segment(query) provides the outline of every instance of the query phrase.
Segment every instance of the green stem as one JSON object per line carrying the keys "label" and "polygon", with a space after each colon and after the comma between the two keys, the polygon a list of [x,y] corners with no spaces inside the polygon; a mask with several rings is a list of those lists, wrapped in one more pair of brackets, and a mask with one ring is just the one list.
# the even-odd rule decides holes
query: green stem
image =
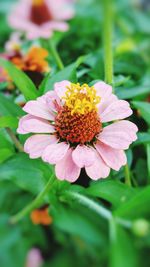
{"label": "green stem", "polygon": [[23,147],[15,135],[11,129],[7,127],[8,128],[5,128],[12,141],[15,145],[15,147],[19,150],[17,151],[23,152],[24,151]]}
{"label": "green stem", "polygon": [[112,5],[112,1],[110,0],[105,0],[104,2],[103,0],[104,8],[104,33],[103,37],[104,47],[104,59],[105,77],[105,82],[111,84],[113,84],[113,59],[112,44],[113,26],[113,18]]}
{"label": "green stem", "polygon": [[124,167],[125,179],[125,184],[129,185],[127,186],[132,186],[131,182],[130,173],[129,167],[127,163]]}
{"label": "green stem", "polygon": [[[101,206],[93,200],[89,199],[88,197],[81,194],[77,192],[71,191],[66,191],[65,195],[68,196],[74,200],[78,201],[78,202],[84,206],[88,207],[90,209],[95,212],[102,217],[108,220],[108,221],[112,220],[113,217],[111,212],[107,209],[105,207]],[[114,217],[117,223],[127,228],[131,228],[132,226],[132,222],[128,221],[118,217]]]}
{"label": "green stem", "polygon": [[[113,85],[113,51],[112,46],[113,28],[113,12],[112,1],[110,0],[106,0],[102,2],[104,3],[104,35],[103,39],[104,43],[104,56],[105,74],[105,82],[110,84]],[[127,163],[124,168],[125,174],[125,180],[127,185],[131,186],[130,173],[129,168]]]}
{"label": "green stem", "polygon": [[23,217],[29,213],[34,209],[38,207],[42,202],[44,197],[47,193],[51,187],[55,179],[55,177],[56,176],[52,175],[49,180],[45,187],[33,201],[22,210],[15,215],[10,218],[10,223],[14,224],[21,220]]}
{"label": "green stem", "polygon": [[76,200],[84,206],[85,206],[94,211],[98,214],[104,218],[109,220],[112,216],[111,212],[102,206],[101,206],[97,203],[85,196],[80,194],[77,192],[72,191],[69,191],[65,193],[73,199]]}
{"label": "green stem", "polygon": [[51,39],[49,41],[49,45],[50,51],[55,60],[57,64],[59,69],[61,70],[64,69],[64,66],[62,61],[56,48],[56,47]]}

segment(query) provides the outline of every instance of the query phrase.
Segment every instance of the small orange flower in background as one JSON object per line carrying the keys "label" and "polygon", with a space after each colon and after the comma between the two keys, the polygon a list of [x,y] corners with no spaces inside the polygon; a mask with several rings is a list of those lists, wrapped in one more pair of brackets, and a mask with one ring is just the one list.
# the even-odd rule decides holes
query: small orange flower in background
{"label": "small orange flower in background", "polygon": [[46,225],[50,225],[52,222],[52,218],[49,214],[48,212],[48,208],[47,206],[45,207],[40,209],[36,209],[31,212],[30,216],[33,223],[34,224],[39,225],[37,224]]}
{"label": "small orange flower in background", "polygon": [[42,73],[48,72],[50,69],[48,65],[48,63],[46,59],[48,55],[48,51],[46,49],[39,47],[32,47],[28,52],[27,54],[23,56],[18,55],[18,56],[12,58],[12,63],[14,64],[20,69],[24,71],[32,71]]}

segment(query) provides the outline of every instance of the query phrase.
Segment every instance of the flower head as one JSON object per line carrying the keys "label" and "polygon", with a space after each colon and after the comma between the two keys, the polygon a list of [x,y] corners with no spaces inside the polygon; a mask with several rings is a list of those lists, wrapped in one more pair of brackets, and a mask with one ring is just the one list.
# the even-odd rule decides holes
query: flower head
{"label": "flower head", "polygon": [[48,51],[46,49],[39,47],[32,46],[28,53],[24,55],[19,54],[15,56],[11,59],[12,63],[14,64],[20,69],[24,71],[32,71],[42,73],[49,71],[48,63],[46,59],[48,55]]}
{"label": "flower head", "polygon": [[20,0],[20,1],[11,14],[9,18],[9,22],[12,27],[21,31],[26,32],[28,40],[29,39],[34,39],[42,37],[43,38],[48,38],[52,35],[53,31],[64,31],[68,30],[68,24],[63,20],[67,20],[73,17],[73,10],[71,6],[68,2],[67,0],[57,0],[57,5],[55,0]]}
{"label": "flower head", "polygon": [[[56,176],[61,180],[66,180],[73,182],[79,177],[81,168],[85,168],[87,175],[95,180],[109,176],[110,169],[119,170],[121,166],[125,165],[127,160],[124,150],[128,149],[130,144],[137,139],[136,133],[138,129],[135,124],[129,121],[123,120],[131,115],[132,111],[127,101],[119,100],[112,92],[112,87],[100,81],[90,88],[87,84],[73,84],[68,81],[62,81],[54,85],[54,91],[51,91],[33,101],[29,101],[23,108],[28,114],[21,118],[19,124],[18,133],[23,134],[32,133],[36,134],[28,138],[24,147],[24,151],[30,155],[30,158],[36,158],[41,157],[44,161],[55,165]],[[116,121],[113,124],[107,124],[112,121]]]}
{"label": "flower head", "polygon": [[47,206],[39,209],[37,209],[32,211],[31,215],[31,219],[34,224],[49,225],[52,223],[52,218],[49,214],[48,212],[48,208]]}

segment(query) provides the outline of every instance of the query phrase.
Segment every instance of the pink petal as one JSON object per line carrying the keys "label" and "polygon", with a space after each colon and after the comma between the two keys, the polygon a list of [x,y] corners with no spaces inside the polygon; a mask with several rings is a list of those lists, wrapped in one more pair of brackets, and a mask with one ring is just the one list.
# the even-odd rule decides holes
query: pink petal
{"label": "pink petal", "polygon": [[49,110],[47,105],[37,100],[35,100],[27,102],[23,108],[24,111],[34,116],[38,116],[37,117],[49,120],[54,120],[54,114]]}
{"label": "pink petal", "polygon": [[60,98],[64,97],[65,96],[65,92],[66,92],[68,85],[69,87],[71,83],[69,81],[65,80],[57,83],[55,83],[54,88],[54,89],[56,93],[59,97]]}
{"label": "pink petal", "polygon": [[48,29],[52,31],[56,30],[59,31],[64,32],[68,30],[69,29],[69,25],[65,22],[60,21],[62,22],[56,21],[50,21],[52,22],[45,23],[43,26],[43,28],[47,29],[48,31]]}
{"label": "pink petal", "polygon": [[[56,1],[54,0],[46,0],[47,5],[49,6],[50,12],[51,12],[53,17],[56,21],[65,20],[71,19],[74,15],[74,10],[72,5],[67,2],[69,1],[63,0],[57,0],[57,4],[56,6]],[[61,9],[61,13],[60,11]]]}
{"label": "pink petal", "polygon": [[101,98],[101,100],[99,104],[98,105],[98,109],[100,117],[101,115],[104,111],[107,107],[108,109],[109,104],[110,105],[117,100],[118,100],[117,96],[113,94],[111,94],[106,100],[105,98],[103,102]]}
{"label": "pink petal", "polygon": [[57,142],[57,140],[55,136],[54,135],[50,135],[39,134],[29,137],[26,141],[24,147],[24,151],[30,155],[30,158],[36,158],[41,157],[41,156],[43,152],[46,148],[48,146],[53,143]]}
{"label": "pink petal", "polygon": [[110,170],[110,169],[105,163],[101,157],[98,153],[99,152],[95,151],[95,160],[93,164],[89,167],[85,167],[86,172],[89,177],[94,180],[97,180],[101,178],[105,178],[108,177]]}
{"label": "pink petal", "polygon": [[137,139],[136,133],[138,129],[137,128],[135,124],[129,121],[120,121],[112,124],[103,128],[103,130],[99,135],[97,138],[102,142],[116,149],[128,149],[129,145],[134,141]]}
{"label": "pink petal", "polygon": [[42,96],[37,98],[38,101],[41,102],[48,107],[51,111],[56,112],[57,112],[58,106],[60,106],[61,105],[60,100],[60,99],[54,91],[48,91],[47,93]]}
{"label": "pink petal", "polygon": [[28,114],[29,115],[26,115],[20,118],[17,130],[17,133],[21,134],[25,134],[29,133],[28,130],[24,130],[22,126],[23,126],[24,121],[26,121],[32,118],[33,118],[33,116]]}
{"label": "pink petal", "polygon": [[74,162],[72,158],[72,149],[69,149],[66,154],[64,158],[56,164],[55,170],[56,172],[56,176],[61,180],[66,180],[70,182],[75,182],[78,178],[80,174],[80,170],[81,170]]}
{"label": "pink petal", "polygon": [[133,113],[130,107],[128,102],[123,100],[118,100],[114,102],[105,109],[103,113],[100,114],[101,120],[101,122],[107,122],[120,119],[123,119],[130,116]]}
{"label": "pink petal", "polygon": [[98,83],[94,84],[94,88],[96,89],[97,93],[97,95],[101,97],[101,101],[103,101],[107,100],[112,93],[112,87],[104,82],[100,81],[102,82],[96,82]]}
{"label": "pink petal", "polygon": [[98,142],[95,145],[95,147],[101,156],[102,158],[109,167],[117,171],[123,166],[125,165],[127,161],[126,156],[123,150],[117,150],[108,146],[102,143]]}
{"label": "pink petal", "polygon": [[32,116],[31,118],[24,119],[21,124],[21,128],[27,133],[31,133],[29,132],[36,133],[51,133],[55,132],[54,126],[50,125],[51,124],[47,122],[49,121]]}
{"label": "pink petal", "polygon": [[73,150],[72,156],[73,160],[78,167],[82,168],[86,166],[91,166],[94,162],[95,158],[95,154],[92,148],[88,147],[84,145],[79,145],[74,149],[76,150]]}
{"label": "pink petal", "polygon": [[42,38],[47,39],[51,37],[53,33],[51,30],[52,29],[47,29],[46,26],[45,28],[43,23],[41,26],[32,25],[35,26],[31,28],[31,25],[30,28],[28,27],[27,26],[25,30],[27,34],[27,38],[30,40],[39,39],[37,38]]}
{"label": "pink petal", "polygon": [[62,143],[53,144],[49,145],[45,150],[42,156],[43,161],[47,162],[51,164],[55,164],[61,160],[63,159],[67,152],[69,148],[69,144],[68,144],[64,142],[60,142]]}

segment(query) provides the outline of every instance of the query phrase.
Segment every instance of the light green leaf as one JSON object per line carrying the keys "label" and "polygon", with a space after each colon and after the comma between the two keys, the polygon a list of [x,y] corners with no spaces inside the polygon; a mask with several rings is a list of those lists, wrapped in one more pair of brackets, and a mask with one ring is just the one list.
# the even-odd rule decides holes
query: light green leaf
{"label": "light green leaf", "polygon": [[135,248],[134,247],[133,241],[129,235],[129,233],[122,228],[117,224],[116,223],[113,218],[112,219],[110,222],[110,252],[109,267],[137,267],[137,252]]}
{"label": "light green leaf", "polygon": [[17,128],[18,124],[18,119],[16,117],[10,116],[3,116],[5,117],[0,117],[0,128],[5,128],[6,127],[13,128]]}
{"label": "light green leaf", "polygon": [[150,93],[150,86],[145,86],[141,85],[141,86],[130,88],[118,88],[116,91],[117,96],[122,99],[133,99],[131,98],[142,96]]}
{"label": "light green leaf", "polygon": [[9,74],[9,75],[14,83],[16,84],[17,88],[21,91],[24,96],[26,100],[31,100],[37,98],[38,94],[38,91],[37,91],[35,86],[28,76],[23,72],[17,68],[16,67],[16,66],[11,63],[11,62],[1,58],[0,61],[0,66],[1,66],[5,69],[6,69]]}
{"label": "light green leaf", "polygon": [[0,149],[0,163],[1,163],[12,156],[13,154],[14,156],[14,153],[11,149],[7,148],[4,148]]}
{"label": "light green leaf", "polygon": [[141,190],[127,202],[118,208],[114,213],[116,216],[121,217],[132,219],[138,218],[144,216],[149,216],[150,214],[149,204],[150,202],[150,186],[148,186]]}
{"label": "light green leaf", "polygon": [[149,179],[150,177],[150,142],[149,145],[148,143],[146,147],[147,149],[147,163],[148,171]]}

